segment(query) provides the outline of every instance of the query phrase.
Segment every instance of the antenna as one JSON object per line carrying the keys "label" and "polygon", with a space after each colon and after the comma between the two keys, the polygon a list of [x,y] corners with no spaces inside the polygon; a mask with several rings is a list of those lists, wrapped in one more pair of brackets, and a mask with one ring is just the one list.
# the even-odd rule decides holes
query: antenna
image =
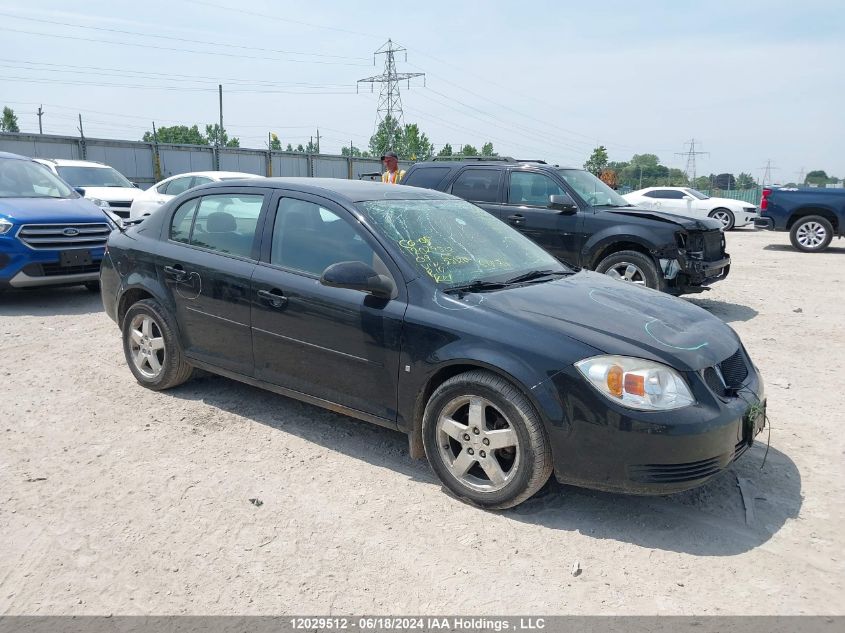
{"label": "antenna", "polygon": [[688,151],[675,154],[679,156],[685,156],[687,159],[685,172],[690,185],[694,186],[696,178],[696,156],[703,155],[709,155],[709,152],[696,151],[696,141],[694,138],[683,144],[689,147]]}
{"label": "antenna", "polygon": [[410,88],[410,78],[425,77],[425,73],[398,73],[396,69],[395,54],[403,51],[407,62],[407,50],[403,47],[397,45],[390,40],[374,53],[374,66],[375,64],[375,56],[381,54],[385,55],[384,69],[382,74],[358,80],[357,84],[367,83],[371,84],[371,92],[376,83],[381,84],[377,112],[377,128],[385,121],[389,121],[387,127],[387,136],[384,147],[376,148],[380,152],[390,150],[395,146],[399,132],[403,123],[403,111],[399,87],[399,81],[407,81]]}

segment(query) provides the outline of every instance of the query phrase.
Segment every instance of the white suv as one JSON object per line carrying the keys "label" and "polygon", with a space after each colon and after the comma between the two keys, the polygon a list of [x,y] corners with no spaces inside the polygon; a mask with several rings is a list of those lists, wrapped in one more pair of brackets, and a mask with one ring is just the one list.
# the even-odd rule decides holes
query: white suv
{"label": "white suv", "polygon": [[119,172],[111,167],[99,162],[61,159],[35,159],[74,188],[84,190],[84,196],[105,210],[109,210],[121,218],[128,218],[133,200],[144,193]]}

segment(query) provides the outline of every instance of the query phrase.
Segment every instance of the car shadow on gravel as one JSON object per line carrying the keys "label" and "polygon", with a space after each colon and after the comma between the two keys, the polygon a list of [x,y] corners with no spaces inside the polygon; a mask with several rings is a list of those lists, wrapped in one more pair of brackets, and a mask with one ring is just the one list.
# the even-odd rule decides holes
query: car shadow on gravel
{"label": "car shadow on gravel", "polygon": [[[766,443],[759,441],[720,476],[695,490],[661,497],[643,497],[599,492],[559,484],[553,478],[535,497],[501,515],[516,521],[540,525],[550,529],[579,532],[597,539],[630,543],[653,549],[717,556],[741,554],[764,543],[789,520],[797,517],[802,503],[801,478],[796,465],[783,453],[771,447],[761,471]],[[413,460],[409,457],[407,437],[402,433],[363,422],[292,399],[221,377],[205,375],[161,394],[186,400],[199,401],[227,412],[239,415],[346,455],[395,472],[423,484],[440,485],[425,460]],[[744,495],[738,485],[738,478],[743,481]]]}
{"label": "car shadow on gravel", "polygon": [[[809,256],[816,255],[816,253],[803,253],[797,250],[789,244],[770,244],[763,247],[763,250],[776,251],[782,252],[785,251],[791,251],[799,255],[805,255]],[[830,245],[823,253],[845,253],[845,247]]]}
{"label": "car shadow on gravel", "polygon": [[636,496],[597,492],[560,484],[553,480],[535,497],[503,514],[514,520],[539,525],[552,529],[579,532],[592,538],[629,543],[652,549],[706,556],[725,556],[742,554],[765,543],[790,520],[797,518],[802,504],[801,475],[789,456],[771,447],[761,470],[767,445],[759,441],[726,471],[700,488],[665,496]]}
{"label": "car shadow on gravel", "polygon": [[703,298],[686,298],[687,301],[706,310],[726,323],[751,320],[759,314],[757,310],[744,305]]}
{"label": "car shadow on gravel", "polygon": [[103,306],[99,293],[91,292],[81,286],[65,287],[24,289],[7,290],[0,295],[0,316],[38,316],[79,315],[94,313],[103,311]]}

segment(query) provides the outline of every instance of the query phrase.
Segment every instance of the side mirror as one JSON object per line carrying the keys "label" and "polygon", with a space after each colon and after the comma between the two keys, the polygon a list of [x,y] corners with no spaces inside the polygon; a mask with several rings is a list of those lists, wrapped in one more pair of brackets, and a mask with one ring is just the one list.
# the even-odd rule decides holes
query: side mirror
{"label": "side mirror", "polygon": [[692,201],[693,199],[693,197],[688,195],[684,195],[682,199],[686,201]]}
{"label": "side mirror", "polygon": [[387,276],[378,274],[371,266],[359,261],[347,261],[334,264],[326,268],[323,272],[320,279],[321,284],[329,287],[346,288],[367,293],[382,299],[390,299],[396,290],[394,282]]}
{"label": "side mirror", "polygon": [[572,197],[568,194],[549,195],[549,208],[560,210],[562,214],[570,215],[576,213],[578,209]]}
{"label": "side mirror", "polygon": [[85,189],[81,187],[75,187],[74,189],[80,196],[85,197],[85,193],[86,193]]}

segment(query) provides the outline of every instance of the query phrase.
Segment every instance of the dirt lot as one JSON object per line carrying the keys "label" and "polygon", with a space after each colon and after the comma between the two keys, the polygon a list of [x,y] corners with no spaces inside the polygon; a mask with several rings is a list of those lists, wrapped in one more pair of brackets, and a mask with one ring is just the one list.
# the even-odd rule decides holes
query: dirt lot
{"label": "dirt lot", "polygon": [[[496,514],[473,509],[445,495],[425,462],[410,461],[404,436],[218,377],[203,377],[164,394],[141,389],[125,366],[117,327],[103,314],[98,298],[79,288],[7,294],[0,301],[0,385],[0,614],[456,613],[461,614],[845,614],[845,506],[845,406],[842,395],[845,354],[845,245],[839,242],[825,254],[803,255],[790,249],[786,235],[741,230],[728,235],[734,266],[729,279],[695,301],[738,330],[767,381],[772,442],[764,468],[765,441],[759,443],[719,479],[698,490],[669,497],[635,498],[552,485],[518,509]],[[751,509],[744,506],[738,480],[743,480]],[[576,561],[583,573],[571,574]]]}

